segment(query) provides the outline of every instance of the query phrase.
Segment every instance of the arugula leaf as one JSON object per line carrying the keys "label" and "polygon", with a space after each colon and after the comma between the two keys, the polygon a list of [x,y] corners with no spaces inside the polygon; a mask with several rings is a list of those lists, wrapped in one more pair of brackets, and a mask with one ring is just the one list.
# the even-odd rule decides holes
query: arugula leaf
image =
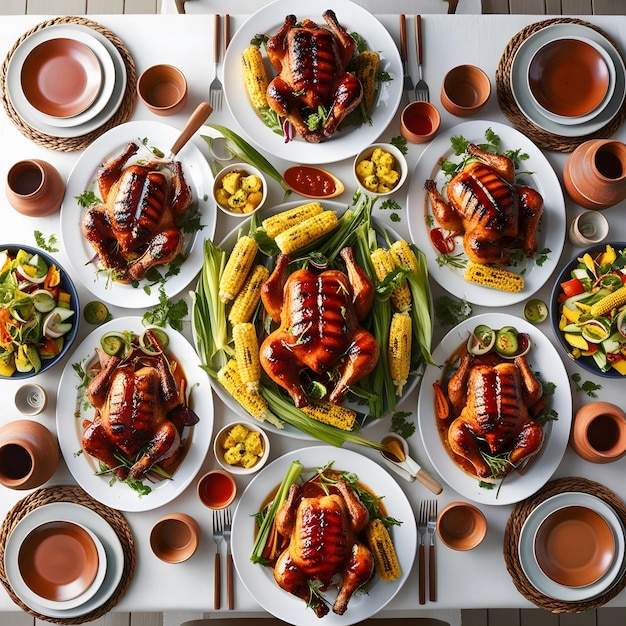
{"label": "arugula leaf", "polygon": [[57,237],[53,234],[49,236],[47,241],[41,231],[35,229],[34,233],[34,237],[38,247],[49,252],[57,252],[60,250],[54,246],[57,242]]}

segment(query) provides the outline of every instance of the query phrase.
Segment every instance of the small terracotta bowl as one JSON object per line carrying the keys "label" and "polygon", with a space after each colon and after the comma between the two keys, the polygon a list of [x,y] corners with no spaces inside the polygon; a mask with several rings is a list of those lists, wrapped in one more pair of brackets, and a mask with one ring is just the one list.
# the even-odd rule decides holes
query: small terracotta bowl
{"label": "small terracotta bowl", "polygon": [[[219,208],[228,215],[236,217],[246,218],[263,207],[267,198],[267,181],[262,171],[248,163],[234,163],[223,168],[215,177],[213,188],[213,197]],[[260,180],[260,188],[257,188]]]}
{"label": "small terracotta bowl", "polygon": [[177,113],[185,106],[187,99],[187,83],[184,75],[179,69],[171,65],[163,64],[157,64],[146,69],[140,76],[137,83],[137,92],[143,104],[152,112],[157,115],[166,116]]}
{"label": "small terracotta bowl", "polygon": [[230,472],[223,469],[217,469],[208,472],[201,477],[198,483],[197,488],[198,497],[205,506],[212,509],[223,509],[233,503],[237,493],[237,485],[234,477]]}
{"label": "small terracotta bowl", "polygon": [[578,38],[561,38],[548,42],[536,52],[530,62],[528,70],[528,82],[529,90],[537,106],[552,119],[567,122],[567,118],[571,118],[571,123],[581,123],[598,114],[610,98],[614,81],[611,76],[611,70],[615,68],[608,54],[601,47],[590,40]]}
{"label": "small terracotta bowl", "polygon": [[218,432],[214,441],[214,451],[215,457],[222,468],[235,475],[248,475],[256,472],[264,466],[269,458],[270,442],[265,432],[251,423],[238,422],[227,425]]}
{"label": "small terracotta bowl", "polygon": [[155,555],[160,559],[168,563],[178,563],[188,560],[195,552],[199,542],[199,527],[194,517],[181,513],[173,513],[160,518],[153,527],[150,536],[150,545]]}
{"label": "small terracotta bowl", "polygon": [[428,142],[435,136],[439,129],[440,123],[440,114],[436,107],[431,103],[424,101],[413,101],[402,110],[400,130],[403,137],[409,142],[418,144]]}
{"label": "small terracotta bowl", "polygon": [[612,530],[606,520],[598,512],[583,506],[567,506],[550,513],[540,525],[535,535],[533,547],[535,559],[542,572],[556,583],[569,587],[581,587],[592,584],[600,579],[609,570],[615,556],[615,542]]}
{"label": "small terracotta bowl", "polygon": [[[367,194],[382,197],[398,191],[404,183],[408,174],[408,167],[406,159],[400,150],[392,144],[379,143],[371,145],[360,152],[354,160],[353,169],[356,182]],[[397,173],[392,175],[395,180],[393,187],[384,180],[385,172],[380,170],[379,164],[383,163],[383,171],[389,166]],[[379,183],[372,186],[367,183],[370,175],[375,177]],[[382,156],[383,162],[377,157]],[[385,156],[385,153],[391,157]]]}
{"label": "small terracotta bowl", "polygon": [[491,84],[488,75],[479,67],[472,65],[459,65],[448,71],[443,80],[440,98],[442,104],[447,111],[455,116],[466,117],[474,115],[483,108],[491,95]]}
{"label": "small terracotta bowl", "polygon": [[482,511],[472,504],[458,501],[450,503],[442,509],[438,516],[437,525],[438,536],[445,545],[455,550],[464,551],[472,549],[479,545],[485,537],[487,529],[487,521]]}

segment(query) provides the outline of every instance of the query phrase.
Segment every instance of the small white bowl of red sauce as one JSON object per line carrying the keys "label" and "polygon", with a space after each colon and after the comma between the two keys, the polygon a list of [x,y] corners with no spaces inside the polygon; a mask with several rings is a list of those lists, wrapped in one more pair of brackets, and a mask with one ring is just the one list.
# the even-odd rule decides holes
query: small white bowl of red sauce
{"label": "small white bowl of red sauce", "polygon": [[329,199],[340,195],[344,190],[344,185],[336,176],[326,170],[318,167],[307,165],[297,165],[289,168],[283,173],[283,179],[288,188],[295,193],[306,198],[319,199]]}

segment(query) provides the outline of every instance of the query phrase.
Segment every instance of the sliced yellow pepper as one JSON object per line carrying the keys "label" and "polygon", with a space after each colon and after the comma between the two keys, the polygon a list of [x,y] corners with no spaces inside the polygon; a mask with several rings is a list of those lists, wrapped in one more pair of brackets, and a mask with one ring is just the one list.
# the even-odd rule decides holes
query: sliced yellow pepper
{"label": "sliced yellow pepper", "polygon": [[617,257],[614,248],[609,244],[607,244],[604,252],[600,255],[599,260],[599,265],[611,264],[615,262]]}

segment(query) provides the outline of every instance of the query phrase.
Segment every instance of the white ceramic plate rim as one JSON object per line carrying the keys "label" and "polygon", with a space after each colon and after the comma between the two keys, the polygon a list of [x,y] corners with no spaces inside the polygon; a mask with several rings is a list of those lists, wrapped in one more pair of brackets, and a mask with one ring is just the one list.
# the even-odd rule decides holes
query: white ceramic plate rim
{"label": "white ceramic plate rim", "polygon": [[[216,394],[233,412],[249,421],[256,422],[223,387],[219,382],[211,377],[211,384]],[[285,423],[284,428],[280,429],[265,421],[262,426],[266,431],[298,439],[315,440],[310,436],[289,424]],[[240,230],[244,232],[248,232],[250,218],[234,229],[220,242],[219,247],[230,252],[234,246]],[[261,209],[258,219],[259,223],[269,216],[305,204],[301,200],[275,206],[270,209]],[[397,400],[396,408],[400,407],[401,403],[412,393],[419,381],[420,376],[410,376],[401,398]],[[346,204],[330,200],[318,200],[326,210],[337,211],[340,217],[347,208]],[[385,225],[384,228],[393,240],[400,240],[401,236]],[[364,430],[380,421],[375,419],[366,419],[362,429]],[[354,403],[355,404],[347,404],[363,415],[364,406]],[[378,221],[373,218],[374,227]]]}
{"label": "white ceramic plate rim", "polygon": [[79,114],[62,118],[45,114],[33,107],[25,97],[20,83],[17,89],[13,90],[13,76],[8,84],[12,86],[9,92],[12,96],[13,104],[18,112],[24,110],[48,125],[61,127],[76,126],[92,119],[102,111],[112,96],[116,80],[114,60],[102,42],[95,37],[93,30],[85,27],[74,27],[70,25],[53,25],[34,33],[25,40],[17,49],[11,59],[7,73],[7,81],[10,72],[20,72],[24,62],[35,47],[49,40],[62,37],[69,37],[86,45],[96,56],[102,72],[102,85],[92,104]]}
{"label": "white ceramic plate rim", "polygon": [[[418,159],[410,178],[407,199],[409,229],[413,242],[425,253],[430,276],[442,287],[457,297],[475,304],[498,307],[514,304],[528,299],[544,285],[556,267],[564,245],[566,229],[566,216],[563,192],[557,176],[549,162],[536,145],[518,131],[501,123],[490,121],[469,121],[453,127],[446,133],[441,133],[427,146]],[[531,260],[510,270],[518,273],[525,267],[524,277],[525,285],[521,292],[511,294],[468,282],[464,278],[464,269],[454,268],[448,265],[440,266],[437,262],[438,253],[429,238],[429,228],[425,221],[425,207],[428,202],[423,182],[434,177],[441,192],[444,177],[437,165],[440,158],[452,158],[454,154],[450,142],[451,136],[461,136],[476,143],[483,143],[485,131],[490,128],[501,138],[501,150],[520,149],[529,155],[529,159],[523,162],[523,169],[532,172],[524,176],[525,182],[539,192],[544,200],[544,213],[537,233],[538,253],[548,247],[551,251],[542,266]],[[462,252],[460,237],[455,253]]]}
{"label": "white ceramic plate rim", "polygon": [[142,497],[124,483],[118,482],[110,486],[110,477],[94,475],[98,463],[87,454],[76,454],[82,447],[81,439],[83,430],[81,424],[84,419],[92,420],[95,410],[91,407],[86,409],[84,398],[78,389],[79,379],[73,368],[74,363],[89,364],[95,357],[95,347],[100,345],[102,335],[110,331],[132,331],[139,335],[145,328],[141,322],[141,317],[123,317],[111,321],[99,327],[86,337],[74,352],[70,361],[66,364],[58,386],[56,421],[59,442],[64,459],[73,477],[86,492],[101,503],[122,511],[148,511],[168,503],[183,491],[195,477],[203,463],[210,446],[214,417],[212,396],[206,374],[202,369],[195,350],[184,336],[171,328],[166,329],[169,339],[168,353],[172,354],[183,366],[192,395],[192,408],[200,418],[193,431],[191,444],[183,461],[171,480],[153,484],[151,493]]}
{"label": "white ceramic plate rim", "polygon": [[[392,527],[391,532],[394,544],[398,553],[402,574],[396,581],[386,582],[376,579],[368,588],[367,593],[358,593],[353,596],[344,615],[340,616],[330,611],[322,620],[324,624],[349,626],[372,616],[389,603],[401,589],[411,572],[417,545],[417,534],[414,514],[406,496],[394,478],[376,462],[354,451],[327,446],[313,446],[285,454],[268,465],[255,475],[241,496],[234,515],[232,533],[232,550],[234,562],[240,578],[248,591],[263,608],[276,617],[296,626],[311,626],[320,624],[320,620],[311,609],[307,609],[304,602],[280,588],[275,581],[272,572],[269,568],[252,563],[249,558],[254,544],[254,521],[253,514],[260,510],[271,489],[282,481],[292,461],[300,461],[306,469],[313,469],[334,461],[334,469],[348,470],[358,475],[360,482],[382,497],[388,514],[402,521],[402,525]],[[332,604],[336,594],[336,588],[332,588],[328,596]]]}
{"label": "white ceramic plate rim", "polygon": [[[75,276],[96,298],[113,305],[128,308],[142,308],[156,305],[159,300],[159,290],[155,285],[148,294],[141,283],[137,289],[131,285],[116,283],[108,285],[105,273],[98,274],[98,263],[88,263],[95,256],[95,250],[82,234],[80,222],[84,211],[74,199],[88,189],[98,191],[95,185],[96,171],[100,164],[108,158],[119,154],[129,142],[148,138],[150,146],[156,146],[167,154],[181,131],[158,121],[131,121],[113,128],[99,137],[83,152],[73,168],[67,181],[65,197],[61,210],[61,233],[66,249],[72,251],[69,258]],[[171,297],[179,293],[196,277],[203,264],[203,242],[205,238],[212,238],[215,231],[217,211],[210,201],[212,197],[213,176],[208,162],[198,147],[191,141],[182,148],[176,158],[182,162],[186,180],[192,191],[193,201],[197,203],[204,227],[196,232],[186,234],[183,249],[188,255],[178,275],[167,278],[165,285],[166,294]],[[139,152],[129,163],[148,154],[147,150],[141,146]]]}
{"label": "white ceramic plate rim", "polygon": [[[120,106],[125,92],[127,80],[126,68],[120,53],[112,42],[99,32],[84,26],[68,24],[66,25],[53,25],[35,33],[31,37],[38,34],[46,39],[67,32],[73,37],[81,34],[86,35],[93,41],[99,42],[104,47],[108,57],[113,64],[113,91],[106,100],[100,113],[90,119],[85,119],[82,123],[65,126],[49,124],[16,101],[21,93],[21,88],[19,84],[19,73],[22,65],[15,63],[13,73],[10,68],[16,58],[14,54],[7,70],[7,91],[17,112],[23,120],[33,128],[48,135],[68,138],[81,136],[96,130],[110,119]],[[109,75],[110,71],[105,74],[105,83],[108,89]],[[100,105],[101,94],[92,107]],[[100,57],[97,49],[96,54]]]}
{"label": "white ceramic plate rim", "polygon": [[436,471],[447,484],[461,495],[480,504],[503,505],[516,503],[533,494],[545,484],[556,470],[567,447],[572,417],[572,399],[567,372],[556,349],[551,342],[538,328],[518,317],[501,313],[484,313],[465,320],[446,334],[432,354],[436,363],[443,365],[448,357],[466,340],[470,332],[479,324],[485,324],[495,329],[510,325],[530,335],[533,346],[527,357],[533,371],[539,371],[544,381],[554,383],[556,387],[552,400],[552,407],[558,414],[558,419],[549,423],[545,428],[546,438],[542,449],[523,475],[513,472],[507,477],[498,491],[496,482],[494,489],[481,488],[478,479],[469,475],[457,465],[444,448],[435,422],[433,382],[440,380],[441,372],[440,367],[429,365],[423,375],[418,400],[418,427],[425,450]]}
{"label": "white ceramic plate rim", "polygon": [[[61,610],[70,609],[85,603],[97,593],[105,578],[107,566],[106,553],[104,546],[100,539],[93,531],[83,524],[78,524],[86,532],[90,535],[96,547],[99,561],[99,564],[95,579],[84,592],[73,598],[63,601],[56,601],[42,597],[34,593],[27,585],[18,566],[19,584],[20,588],[23,592],[24,596],[28,598],[28,603],[37,603],[45,607],[57,610]],[[51,518],[50,522],[60,521],[65,522],[72,521],[63,519],[59,520],[52,520]]]}
{"label": "white ceramic plate rim", "polygon": [[[117,535],[108,522],[94,511],[84,506],[68,502],[58,502],[44,505],[35,509],[19,521],[6,542],[4,561],[7,578],[17,596],[32,609],[48,617],[61,618],[71,618],[86,614],[102,605],[110,598],[120,582],[124,567],[124,555],[121,543]],[[52,519],[63,519],[81,524],[90,529],[103,543],[107,557],[107,566],[104,581],[95,595],[82,605],[69,609],[52,609],[27,600],[23,597],[17,560],[20,545],[28,533],[37,526]]]}
{"label": "white ceramic plate rim", "polygon": [[[518,550],[521,567],[529,582],[539,591],[553,598],[564,601],[583,601],[602,594],[615,583],[624,566],[624,549],[625,545],[623,524],[613,508],[601,499],[591,494],[580,492],[564,492],[551,497],[539,504],[529,515],[521,528],[518,543]],[[586,507],[600,514],[610,526],[615,540],[615,556],[609,570],[595,583],[583,587],[575,588],[558,584],[545,575],[538,566],[533,555],[533,544],[536,531],[543,520],[552,512],[562,507],[576,505]]]}
{"label": "white ceramic plate rim", "polygon": [[[515,100],[522,113],[539,128],[558,135],[568,137],[584,136],[598,131],[612,120],[619,111],[626,95],[626,71],[622,57],[609,40],[596,30],[580,24],[565,23],[550,25],[538,31],[525,40],[518,49],[511,64],[510,77],[511,90]],[[545,116],[534,102],[526,80],[526,75],[532,55],[542,45],[556,38],[563,37],[568,35],[584,37],[598,44],[607,52],[615,67],[615,87],[611,99],[598,115],[583,123],[573,125],[561,124]]]}
{"label": "white ceramic plate rim", "polygon": [[[252,15],[233,36],[224,59],[223,75],[229,78],[223,83],[226,101],[232,115],[248,138],[262,149],[277,157],[304,164],[321,164],[339,161],[354,156],[364,148],[377,140],[394,117],[402,95],[402,66],[397,46],[388,32],[372,14],[349,0],[336,0],[332,5],[339,21],[350,32],[358,32],[367,42],[370,49],[379,52],[381,59],[381,68],[389,73],[393,80],[382,85],[371,115],[372,124],[342,131],[329,140],[318,144],[309,143],[299,137],[288,143],[265,125],[250,103],[245,87],[240,58],[241,52],[250,45],[250,40],[259,33],[274,34],[284,22],[286,15],[294,13],[295,6],[291,0],[275,0]],[[321,24],[325,24],[320,15],[329,8],[327,0],[310,0],[298,10],[298,19],[308,17]]]}

